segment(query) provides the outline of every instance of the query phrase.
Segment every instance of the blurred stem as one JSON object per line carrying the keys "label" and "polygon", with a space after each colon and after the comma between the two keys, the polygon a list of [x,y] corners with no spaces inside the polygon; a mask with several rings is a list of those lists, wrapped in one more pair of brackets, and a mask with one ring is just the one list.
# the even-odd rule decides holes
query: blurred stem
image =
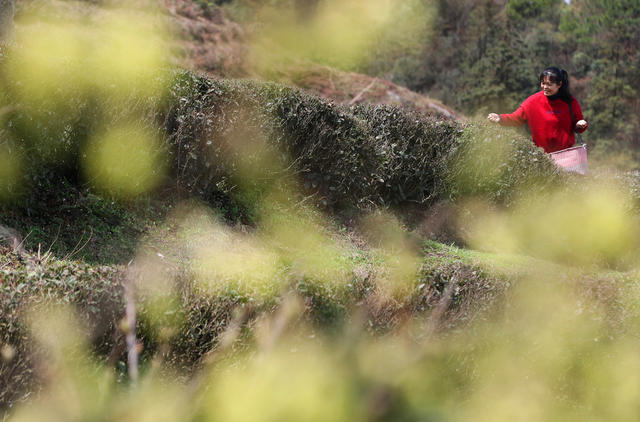
{"label": "blurred stem", "polygon": [[136,311],[133,284],[127,279],[124,284],[125,310],[125,316],[128,329],[126,334],[127,356],[127,362],[128,372],[132,385],[135,386],[138,380],[138,351],[136,337]]}

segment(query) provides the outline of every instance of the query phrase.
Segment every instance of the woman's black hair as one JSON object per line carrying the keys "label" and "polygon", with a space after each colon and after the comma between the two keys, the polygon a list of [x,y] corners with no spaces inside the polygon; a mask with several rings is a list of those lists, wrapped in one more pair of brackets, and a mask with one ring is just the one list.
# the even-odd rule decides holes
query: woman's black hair
{"label": "woman's black hair", "polygon": [[558,67],[548,67],[542,71],[539,77],[539,82],[541,83],[545,77],[549,77],[550,81],[561,85],[558,92],[559,97],[566,102],[570,102],[572,98],[569,87],[569,80],[568,73],[564,70]]}

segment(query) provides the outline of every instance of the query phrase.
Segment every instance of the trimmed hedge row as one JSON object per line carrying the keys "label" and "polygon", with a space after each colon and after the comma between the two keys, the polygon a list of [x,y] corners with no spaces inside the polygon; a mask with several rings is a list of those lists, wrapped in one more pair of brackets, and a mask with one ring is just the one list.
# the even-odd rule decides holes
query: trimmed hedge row
{"label": "trimmed hedge row", "polygon": [[[209,80],[186,72],[178,73],[172,88],[166,122],[171,147],[174,176],[183,188],[205,198],[231,193],[238,169],[243,167],[260,168],[262,156],[250,153],[251,149],[234,147],[233,143],[252,143],[274,160],[257,181],[249,180],[252,187],[259,190],[273,175],[272,182],[286,169],[301,176],[300,183],[311,190],[320,191],[323,201],[339,208],[350,207],[369,209],[376,206],[392,206],[408,202],[427,204],[464,195],[485,195],[499,203],[506,203],[520,190],[537,186],[540,190],[558,181],[560,177],[551,162],[528,140],[514,137],[508,132],[473,126],[467,126],[389,106],[356,106],[347,108],[283,85],[245,81]],[[508,155],[494,156],[487,154],[489,144],[503,144],[512,151]],[[491,174],[477,174],[488,165],[494,169]]]}
{"label": "trimmed hedge row", "polygon": [[[296,89],[277,84],[252,81],[213,80],[185,71],[167,71],[155,85],[170,87],[165,94],[142,98],[132,86],[130,98],[119,98],[115,103],[104,100],[104,92],[96,95],[71,86],[63,88],[55,100],[25,106],[18,93],[21,81],[6,79],[0,70],[1,105],[7,105],[0,130],[4,145],[25,163],[19,182],[24,188],[22,193],[4,209],[5,213],[15,210],[24,214],[57,213],[43,189],[55,180],[92,189],[83,172],[82,159],[91,136],[108,124],[125,121],[136,115],[137,123],[160,135],[159,148],[167,158],[169,171],[156,192],[178,188],[182,193],[199,197],[219,209],[231,220],[252,220],[252,210],[263,193],[284,180],[292,180],[308,194],[316,193],[319,202],[337,209],[352,208],[368,210],[378,206],[393,206],[409,202],[428,205],[443,199],[450,199],[469,194],[486,196],[500,203],[508,203],[516,192],[535,185],[543,188],[559,179],[553,165],[526,138],[513,138],[509,132],[459,124],[389,106],[341,106]],[[507,144],[513,153],[499,157],[486,154],[488,144]],[[0,189],[15,189],[15,183]]]}

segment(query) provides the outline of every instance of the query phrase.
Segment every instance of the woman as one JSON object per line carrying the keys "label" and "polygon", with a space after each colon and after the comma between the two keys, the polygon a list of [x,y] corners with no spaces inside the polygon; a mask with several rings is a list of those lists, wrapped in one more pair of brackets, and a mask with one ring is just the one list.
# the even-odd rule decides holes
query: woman
{"label": "woman", "polygon": [[498,123],[504,126],[519,126],[527,122],[532,134],[533,142],[544,149],[546,153],[554,152],[568,148],[575,144],[574,132],[581,133],[587,129],[588,124],[584,119],[579,102],[569,93],[569,82],[567,72],[557,67],[550,67],[541,72],[539,78],[541,87],[541,91],[527,98],[515,112],[510,114],[503,114],[489,113],[488,118],[491,122]]}

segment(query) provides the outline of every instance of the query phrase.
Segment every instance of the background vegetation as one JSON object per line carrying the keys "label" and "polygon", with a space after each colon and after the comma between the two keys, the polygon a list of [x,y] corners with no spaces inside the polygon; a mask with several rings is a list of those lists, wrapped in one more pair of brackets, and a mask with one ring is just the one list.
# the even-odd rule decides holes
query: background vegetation
{"label": "background vegetation", "polygon": [[[573,94],[578,98],[591,125],[584,138],[597,155],[626,156],[627,167],[634,167],[636,153],[640,144],[638,130],[638,66],[640,31],[638,21],[640,5],[634,0],[615,2],[595,0],[500,0],[456,0],[450,1],[412,0],[403,2],[387,19],[378,24],[378,30],[363,42],[372,54],[349,56],[349,60],[341,62],[336,55],[315,54],[311,43],[298,44],[306,50],[303,56],[315,62],[351,71],[356,71],[387,79],[434,98],[470,116],[484,116],[490,111],[511,112],[528,96],[538,90],[537,77],[542,69],[552,65],[559,66],[570,72]],[[313,21],[314,14],[321,15],[325,2],[314,0],[270,1],[267,6],[295,11],[309,21]],[[233,17],[249,20],[266,5],[247,0],[223,2]],[[355,35],[338,31],[343,42],[356,42]],[[319,45],[331,48],[331,41],[323,40]]]}
{"label": "background vegetation", "polygon": [[431,37],[413,49],[391,60],[384,50],[364,69],[375,74],[384,74],[416,91],[427,92],[449,105],[471,114],[485,114],[490,110],[509,112],[517,107],[523,99],[537,90],[536,82],[538,73],[547,66],[556,65],[566,69],[571,76],[572,90],[582,104],[584,113],[592,124],[585,138],[595,150],[634,151],[638,149],[640,136],[638,132],[638,48],[640,37],[638,21],[640,4],[636,1],[613,2],[594,0],[533,0],[488,1],[456,0],[452,1],[429,2],[435,9]]}

